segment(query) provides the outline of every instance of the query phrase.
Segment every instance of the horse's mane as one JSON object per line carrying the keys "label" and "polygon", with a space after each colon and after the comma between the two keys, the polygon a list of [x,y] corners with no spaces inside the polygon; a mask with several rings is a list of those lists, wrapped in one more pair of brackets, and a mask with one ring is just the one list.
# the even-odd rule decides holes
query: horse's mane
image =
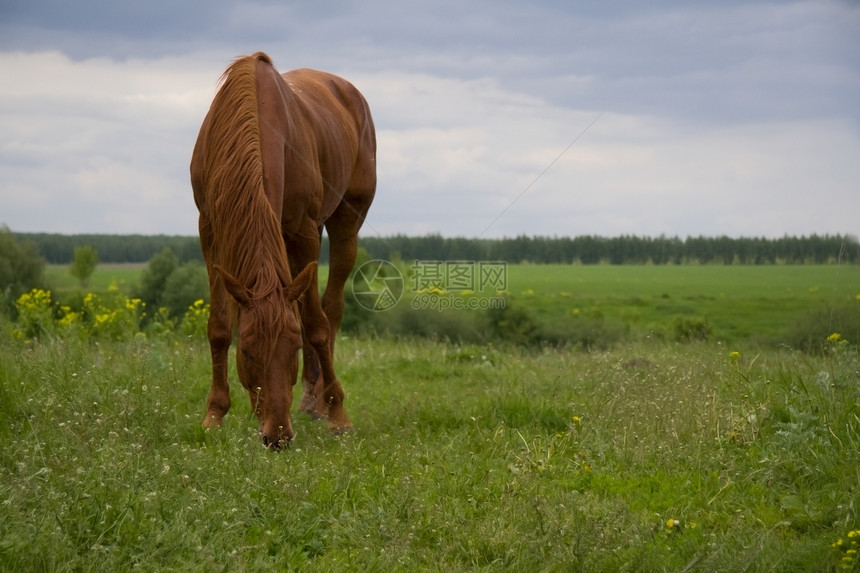
{"label": "horse's mane", "polygon": [[235,60],[222,75],[219,89],[212,103],[205,159],[205,201],[213,231],[214,260],[246,287],[249,299],[273,308],[262,309],[260,314],[271,313],[268,319],[278,321],[286,312],[281,298],[268,296],[291,282],[285,246],[281,234],[280,221],[265,195],[263,183],[263,166],[256,80],[257,60],[272,64],[266,53],[258,53]]}

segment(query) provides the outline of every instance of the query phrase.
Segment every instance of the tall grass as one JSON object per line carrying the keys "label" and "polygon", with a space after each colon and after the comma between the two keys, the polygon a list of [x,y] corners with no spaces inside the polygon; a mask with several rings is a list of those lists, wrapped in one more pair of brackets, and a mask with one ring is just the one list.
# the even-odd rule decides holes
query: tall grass
{"label": "tall grass", "polygon": [[248,402],[234,385],[235,403],[221,430],[206,432],[199,427],[209,378],[208,349],[200,337],[137,337],[122,341],[48,337],[36,343],[11,338],[4,322],[0,350],[0,571],[220,570],[633,571],[680,570],[720,571],[821,570],[838,566],[857,567],[835,543],[860,527],[860,359],[855,348],[832,336],[821,356],[774,350],[755,352],[708,342],[677,345],[659,341],[623,343],[610,350],[586,353],[369,337],[343,337],[338,343],[339,368],[356,432],[330,437],[323,424],[297,415],[297,437],[291,450],[272,454],[260,444]]}

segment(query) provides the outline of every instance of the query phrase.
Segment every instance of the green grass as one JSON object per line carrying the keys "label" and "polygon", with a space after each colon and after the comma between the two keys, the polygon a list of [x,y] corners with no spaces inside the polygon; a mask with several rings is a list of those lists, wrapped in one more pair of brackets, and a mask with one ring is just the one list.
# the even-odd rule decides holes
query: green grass
{"label": "green grass", "polygon": [[783,351],[746,351],[734,358],[718,342],[677,345],[658,342],[625,343],[608,352],[526,351],[410,340],[343,337],[338,344],[338,367],[356,432],[330,437],[323,424],[297,415],[294,447],[282,453],[267,452],[259,442],[248,402],[234,383],[234,406],[220,431],[204,432],[200,426],[208,384],[208,350],[203,340],[133,340],[124,344],[52,340],[30,345],[12,339],[3,332],[0,355],[0,571],[164,570],[453,571],[799,571],[832,569],[841,555],[830,544],[860,526],[860,396],[857,347],[836,344],[822,357]]}
{"label": "green grass", "polygon": [[571,322],[579,318],[598,317],[619,323],[632,330],[661,330],[679,317],[700,317],[706,319],[713,330],[713,337],[726,341],[753,339],[764,342],[777,340],[798,321],[813,311],[825,308],[856,306],[860,289],[860,268],[849,266],[589,266],[550,265],[546,266],[513,265],[509,267],[509,287],[513,300],[535,310],[539,320],[549,323]]}
{"label": "green grass", "polygon": [[61,293],[82,290],[92,292],[105,292],[114,288],[127,295],[131,294],[132,290],[139,282],[141,276],[147,265],[142,263],[122,263],[118,264],[98,264],[86,284],[82,286],[79,280],[71,275],[69,271],[70,265],[47,265],[45,269],[45,278],[50,289]]}
{"label": "green grass", "polygon": [[[785,346],[820,351],[822,340],[835,330],[856,341],[860,336],[860,269],[848,266],[625,266],[509,265],[504,311],[444,310],[414,310],[413,302],[432,303],[435,295],[408,292],[412,281],[406,273],[407,291],[400,303],[386,312],[356,312],[358,306],[348,298],[345,328],[353,331],[436,338],[462,342],[503,341],[535,346],[565,346],[569,348],[607,349],[620,342],[654,339],[673,341],[708,339],[729,345],[752,344],[763,347]],[[453,290],[438,297],[470,300],[497,296],[496,291],[465,295]]]}
{"label": "green grass", "polygon": [[[832,309],[844,314],[847,308],[857,310],[860,294],[860,267],[840,265],[734,266],[641,266],[509,265],[507,273],[507,296],[511,304],[529,310],[536,322],[563,339],[568,332],[591,328],[597,323],[613,331],[641,336],[655,335],[670,339],[678,321],[704,321],[711,330],[711,338],[729,343],[748,341],[764,344],[795,344],[797,324],[818,320],[825,336],[842,325],[825,312]],[[103,292],[113,287],[126,294],[131,294],[146,266],[142,264],[104,264],[97,267],[85,290]],[[476,312],[427,311],[420,322],[443,331],[461,332],[472,328]],[[81,289],[79,282],[70,275],[66,265],[48,265],[45,275],[52,289],[61,294]],[[408,311],[410,279],[406,276],[407,293],[399,305]],[[413,322],[411,309],[405,321],[408,329],[422,331]],[[358,320],[381,319],[385,330],[385,316],[369,317],[364,312]],[[324,284],[328,268],[320,267],[320,281]]]}

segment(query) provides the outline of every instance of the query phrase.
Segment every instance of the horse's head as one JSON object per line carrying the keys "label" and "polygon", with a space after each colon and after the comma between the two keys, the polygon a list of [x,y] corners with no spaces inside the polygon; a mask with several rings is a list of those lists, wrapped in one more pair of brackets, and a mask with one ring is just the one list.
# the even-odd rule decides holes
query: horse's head
{"label": "horse's head", "polygon": [[238,375],[242,384],[249,393],[252,407],[259,421],[259,431],[264,444],[272,449],[279,449],[287,445],[294,435],[290,418],[292,390],[297,378],[298,366],[298,352],[302,344],[301,330],[294,303],[310,285],[316,269],[316,263],[311,263],[289,284],[282,284],[263,292],[255,292],[253,287],[245,286],[220,266],[214,265],[221,275],[226,289],[238,304],[238,337],[236,358]]}

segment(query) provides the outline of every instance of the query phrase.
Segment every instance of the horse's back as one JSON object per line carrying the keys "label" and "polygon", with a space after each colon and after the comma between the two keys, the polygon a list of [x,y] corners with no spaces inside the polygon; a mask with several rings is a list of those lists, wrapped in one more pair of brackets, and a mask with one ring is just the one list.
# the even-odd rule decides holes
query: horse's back
{"label": "horse's back", "polygon": [[322,224],[339,204],[351,193],[373,194],[376,183],[375,156],[376,150],[375,130],[367,103],[360,91],[350,82],[336,75],[316,70],[304,68],[280,74],[288,90],[288,105],[294,120],[302,124],[302,128],[313,141],[312,146],[307,152],[315,155],[312,161],[319,172],[319,176],[324,195],[319,205],[319,212],[314,214],[318,224]]}
{"label": "horse's back", "polygon": [[351,115],[356,116],[363,114],[367,107],[366,101],[357,88],[349,81],[339,76],[330,73],[308,68],[303,68],[284,72],[281,76],[293,92],[306,99],[317,102],[320,107],[330,110],[337,105],[351,112]]}

